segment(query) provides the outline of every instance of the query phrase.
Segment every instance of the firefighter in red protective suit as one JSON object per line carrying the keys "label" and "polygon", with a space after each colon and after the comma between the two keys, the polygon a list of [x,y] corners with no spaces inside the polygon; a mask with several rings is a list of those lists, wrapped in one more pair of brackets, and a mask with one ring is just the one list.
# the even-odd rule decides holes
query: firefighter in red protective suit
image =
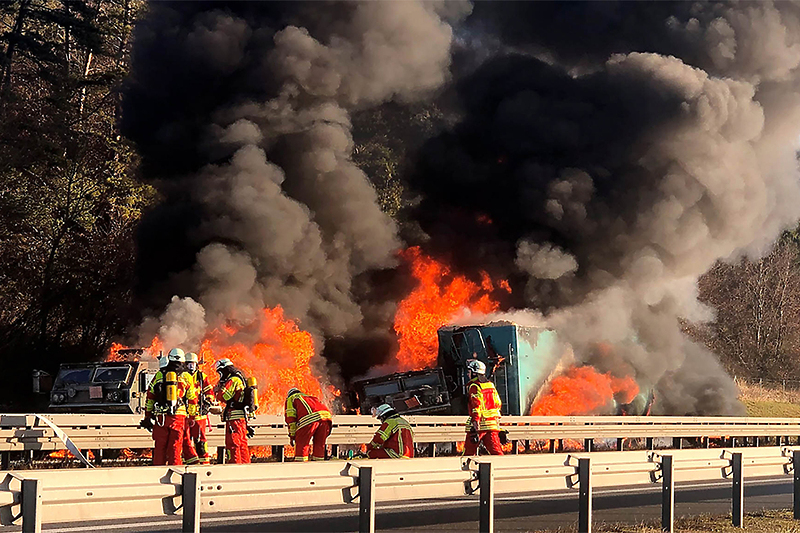
{"label": "firefighter in red protective suit", "polygon": [[194,389],[194,395],[197,400],[187,405],[187,421],[183,449],[184,463],[189,464],[199,463],[204,464],[210,464],[210,457],[207,444],[206,432],[209,424],[208,413],[212,405],[216,403],[213,393],[213,388],[206,377],[198,367],[199,359],[196,353],[187,353],[186,358],[186,366],[189,380]]}
{"label": "firefighter in red protective suit", "polygon": [[326,440],[331,431],[332,423],[332,416],[330,410],[316,397],[302,393],[299,389],[293,388],[288,391],[285,412],[285,420],[288,428],[290,441],[295,447],[295,461],[308,461],[311,450],[310,444],[313,438],[313,451],[311,455],[311,460],[324,460],[326,455]]}
{"label": "firefighter in red protective suit", "polygon": [[472,359],[466,364],[470,379],[467,387],[468,407],[470,418],[467,424],[467,434],[464,451],[464,455],[476,455],[481,442],[491,455],[503,455],[500,439],[500,428],[499,424],[501,404],[499,395],[493,383],[485,377],[486,365],[477,359]]}
{"label": "firefighter in red protective suit", "polygon": [[193,389],[185,376],[182,368],[185,361],[185,353],[179,348],[173,348],[163,360],[166,364],[153,377],[148,390],[145,408],[145,417],[140,425],[152,431],[154,441],[153,465],[181,465],[187,409],[187,405],[196,400]]}
{"label": "firefighter in red protective suit", "polygon": [[376,408],[374,415],[383,423],[369,444],[367,453],[370,459],[391,458],[414,458],[413,432],[411,426],[397,411],[387,404],[383,404]]}
{"label": "firefighter in red protective suit", "polygon": [[249,429],[247,425],[247,416],[244,403],[245,390],[247,386],[245,377],[233,364],[229,359],[225,358],[216,362],[216,370],[220,377],[216,391],[216,398],[222,402],[226,402],[222,417],[226,424],[226,434],[225,441],[227,462],[239,464],[250,463],[250,454],[248,446]]}

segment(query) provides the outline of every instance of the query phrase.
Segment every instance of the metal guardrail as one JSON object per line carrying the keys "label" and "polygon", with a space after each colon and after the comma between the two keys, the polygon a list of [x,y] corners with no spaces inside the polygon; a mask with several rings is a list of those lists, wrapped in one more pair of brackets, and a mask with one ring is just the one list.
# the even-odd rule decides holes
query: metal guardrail
{"label": "metal guardrail", "polygon": [[360,532],[375,532],[375,502],[479,495],[480,532],[493,532],[494,494],[543,494],[562,489],[576,490],[580,504],[578,516],[579,532],[591,532],[592,488],[619,486],[662,486],[662,523],[665,531],[673,531],[675,484],[693,481],[730,480],[732,485],[732,516],[734,525],[742,525],[743,479],[794,474],[795,518],[800,518],[800,472],[793,467],[800,462],[800,448],[766,447],[762,448],[699,450],[674,450],[664,455],[651,451],[608,452],[465,458],[458,457],[399,460],[328,461],[319,463],[212,466],[106,468],[90,470],[44,470],[0,472],[0,525],[22,523],[23,532],[40,532],[43,523],[77,524],[88,520],[113,519],[119,520],[181,514],[184,532],[199,532],[201,516],[222,512],[243,512],[282,508],[288,500],[298,507],[359,505]]}
{"label": "metal guardrail", "polygon": [[[503,417],[500,424],[509,432],[509,439],[519,441],[570,439],[582,441],[595,439],[723,437],[800,437],[800,419],[719,417],[597,417]],[[137,415],[46,414],[45,416],[63,429],[80,449],[101,449],[148,448],[152,446],[151,434],[138,426],[141,417]],[[0,452],[34,450],[57,450],[65,447],[51,429],[29,414],[2,414],[0,418]],[[408,420],[414,428],[416,443],[442,443],[463,441],[466,416],[408,416]],[[338,415],[333,418],[333,429],[328,441],[331,445],[355,445],[369,442],[380,423],[374,418],[365,416]],[[286,428],[282,416],[263,415],[250,422],[256,435],[250,441],[250,446],[284,446],[289,444]],[[224,425],[218,417],[212,417],[212,429],[208,434],[209,446],[224,447]]]}

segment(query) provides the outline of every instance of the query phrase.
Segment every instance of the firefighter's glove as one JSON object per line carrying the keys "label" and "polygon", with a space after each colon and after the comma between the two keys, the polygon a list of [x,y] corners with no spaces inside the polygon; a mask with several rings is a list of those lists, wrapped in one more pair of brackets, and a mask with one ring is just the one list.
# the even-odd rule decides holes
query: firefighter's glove
{"label": "firefighter's glove", "polygon": [[470,443],[474,444],[478,444],[480,441],[479,436],[477,432],[472,432],[467,437]]}
{"label": "firefighter's glove", "polygon": [[253,438],[255,434],[255,432],[253,428],[249,426],[247,426],[247,437],[249,438]]}
{"label": "firefighter's glove", "polygon": [[150,432],[152,432],[154,426],[154,422],[152,418],[146,417],[140,421],[139,426],[140,427],[149,431]]}
{"label": "firefighter's glove", "polygon": [[508,435],[508,431],[506,430],[501,430],[499,433],[499,440],[501,444],[501,445],[505,445],[509,442]]}

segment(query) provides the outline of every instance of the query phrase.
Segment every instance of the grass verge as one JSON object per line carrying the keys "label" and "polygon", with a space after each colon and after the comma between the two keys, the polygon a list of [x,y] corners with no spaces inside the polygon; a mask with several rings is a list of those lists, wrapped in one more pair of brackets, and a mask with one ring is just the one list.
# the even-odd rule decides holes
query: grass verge
{"label": "grass verge", "polygon": [[[677,519],[675,523],[675,532],[683,533],[800,533],[800,521],[792,520],[792,512],[788,510],[770,511],[745,514],[744,528],[734,528],[731,523],[730,515],[720,516],[702,515]],[[616,524],[594,524],[592,530],[596,533],[661,533],[660,522],[648,522],[636,525]],[[575,533],[576,527],[554,530],[540,531],[536,533]]]}

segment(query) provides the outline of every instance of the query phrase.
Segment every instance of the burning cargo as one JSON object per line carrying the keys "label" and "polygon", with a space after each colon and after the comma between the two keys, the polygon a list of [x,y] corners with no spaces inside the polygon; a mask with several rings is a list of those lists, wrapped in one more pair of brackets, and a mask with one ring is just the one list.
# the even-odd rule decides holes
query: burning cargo
{"label": "burning cargo", "polygon": [[463,414],[467,412],[466,388],[468,380],[466,366],[468,360],[475,358],[487,364],[487,376],[494,382],[503,403],[502,415],[527,415],[531,407],[548,388],[550,381],[572,364],[574,358],[570,346],[559,339],[554,331],[540,327],[532,327],[502,322],[482,325],[448,326],[438,329],[438,360],[436,368],[395,374],[353,382],[353,387],[361,413],[365,414],[381,403],[388,403],[401,412],[412,414]]}

